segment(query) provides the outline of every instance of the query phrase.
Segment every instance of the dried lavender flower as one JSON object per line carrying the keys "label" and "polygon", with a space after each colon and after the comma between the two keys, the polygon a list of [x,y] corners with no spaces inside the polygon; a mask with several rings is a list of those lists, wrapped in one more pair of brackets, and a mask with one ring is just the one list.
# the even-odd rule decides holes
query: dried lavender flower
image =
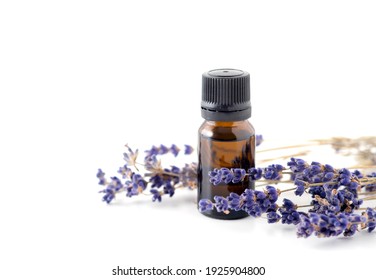
{"label": "dried lavender flower", "polygon": [[[197,163],[187,164],[182,168],[175,166],[168,168],[163,168],[160,161],[156,156],[164,155],[170,152],[176,156],[179,154],[180,148],[173,144],[169,149],[166,145],[154,146],[145,152],[146,154],[143,164],[137,163],[138,154],[138,150],[133,151],[127,144],[124,155],[125,165],[121,166],[118,170],[118,172],[126,182],[122,183],[120,179],[113,176],[109,182],[105,179],[105,174],[100,168],[97,173],[100,185],[105,186],[105,188],[99,192],[105,194],[101,199],[107,203],[111,203],[119,193],[125,192],[127,197],[131,197],[143,194],[148,189],[152,197],[152,201],[156,201],[160,202],[165,194],[169,195],[170,197],[174,195],[176,188],[186,187],[194,190],[197,186]],[[138,171],[137,165],[142,166],[148,172],[143,175],[133,172],[132,166]],[[190,146],[185,144],[185,154],[190,154],[194,149]]]}

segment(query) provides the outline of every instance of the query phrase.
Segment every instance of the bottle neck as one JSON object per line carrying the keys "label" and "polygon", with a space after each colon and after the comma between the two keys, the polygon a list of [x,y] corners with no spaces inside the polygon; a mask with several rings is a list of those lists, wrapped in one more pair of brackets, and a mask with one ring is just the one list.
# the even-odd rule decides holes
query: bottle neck
{"label": "bottle neck", "polygon": [[248,122],[248,120],[234,121],[230,122],[220,121],[216,121],[206,120],[205,122],[212,126],[229,127],[234,127],[242,125],[247,122]]}
{"label": "bottle neck", "polygon": [[201,115],[204,119],[212,121],[229,122],[235,122],[245,120],[251,117],[251,106],[249,106],[245,109],[237,111],[221,111],[209,110],[201,106]]}

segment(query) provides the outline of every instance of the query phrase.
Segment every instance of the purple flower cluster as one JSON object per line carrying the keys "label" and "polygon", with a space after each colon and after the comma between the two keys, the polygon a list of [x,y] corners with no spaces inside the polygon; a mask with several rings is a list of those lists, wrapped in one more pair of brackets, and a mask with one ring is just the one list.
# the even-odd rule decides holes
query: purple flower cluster
{"label": "purple flower cluster", "polygon": [[228,184],[231,182],[235,184],[241,182],[239,181],[243,181],[246,174],[245,169],[235,168],[230,169],[226,168],[221,168],[219,169],[215,169],[209,172],[210,182],[214,185],[218,185],[223,182],[226,184]]}
{"label": "purple flower cluster", "polygon": [[271,186],[267,186],[264,191],[253,190],[251,189],[247,189],[240,195],[233,193],[226,197],[218,196],[214,196],[214,203],[207,199],[203,199],[199,201],[199,210],[203,212],[214,209],[212,207],[207,205],[213,205],[218,212],[226,212],[230,210],[239,211],[243,211],[247,212],[251,216],[256,217],[260,217],[263,213],[276,212],[277,208],[276,202],[278,198],[278,193],[277,189]]}
{"label": "purple flower cluster", "polygon": [[282,171],[286,169],[281,165],[279,164],[273,164],[263,169],[264,172],[263,177],[268,180],[274,180],[276,181],[281,179],[283,175],[282,176]]}
{"label": "purple flower cluster", "polygon": [[363,202],[363,200],[357,198],[353,193],[346,189],[336,189],[332,186],[328,184],[324,184],[322,188],[325,194],[324,196],[316,195],[312,201],[313,208],[309,211],[322,214],[327,214],[331,213],[336,214],[340,212],[353,213],[353,211],[358,209]]}
{"label": "purple flower cluster", "polygon": [[284,200],[283,198],[283,203],[281,207],[277,210],[281,213],[281,222],[284,224],[292,224],[297,225],[300,221],[300,212],[296,211],[297,207],[291,200],[285,198]]}
{"label": "purple flower cluster", "polygon": [[309,237],[313,232],[319,237],[324,237],[337,236],[343,233],[347,229],[348,223],[348,219],[346,215],[342,213],[336,215],[332,213],[328,215],[322,214],[310,213],[309,215],[301,214],[301,221],[297,227],[297,233],[298,237]]}
{"label": "purple flower cluster", "polygon": [[[187,164],[181,168],[174,166],[170,168],[162,168],[161,161],[157,159],[157,155],[163,155],[169,152],[176,156],[179,154],[180,148],[173,144],[169,149],[163,145],[158,147],[154,146],[146,152],[146,156],[143,163],[144,168],[148,172],[143,175],[133,172],[131,168],[137,165],[138,150],[133,151],[127,144],[124,159],[126,164],[118,169],[118,173],[122,176],[123,182],[118,178],[113,176],[109,182],[105,179],[105,174],[100,168],[97,173],[97,177],[99,180],[99,184],[106,187],[99,192],[104,194],[102,200],[110,204],[115,198],[118,193],[125,192],[127,197],[132,197],[143,193],[149,187],[150,194],[152,195],[152,201],[161,201],[163,195],[173,196],[177,187],[186,187],[194,190],[197,186],[197,163]],[[185,145],[184,154],[191,154],[193,150],[192,146]]]}
{"label": "purple flower cluster", "polygon": [[[151,146],[153,147],[149,150],[145,151],[146,157],[161,155],[165,155],[166,154],[171,153],[176,157],[180,153],[181,149],[174,144],[169,147],[168,147],[164,145],[156,146]],[[191,154],[192,153],[194,149],[189,145],[185,145],[184,150],[184,154],[187,155]]]}
{"label": "purple flower cluster", "polygon": [[300,222],[297,227],[297,233],[298,237],[308,237],[314,234],[319,237],[326,237],[337,236],[342,234],[345,236],[351,236],[355,234],[358,229],[366,229],[370,232],[374,230],[376,223],[375,224],[376,211],[371,208],[367,208],[366,212],[361,215],[355,214],[341,213],[335,214],[331,213],[327,214],[309,213],[310,214],[300,213]]}
{"label": "purple flower cluster", "polygon": [[[365,186],[365,190],[369,192],[373,192],[376,191],[376,183],[373,183]],[[366,178],[372,179],[370,178],[376,178],[376,172],[372,172],[372,173],[366,176]]]}
{"label": "purple flower cluster", "polygon": [[376,210],[371,208],[367,208],[365,212],[363,214],[366,218],[367,219],[363,229],[366,228],[367,228],[368,232],[372,232],[376,227]]}
{"label": "purple flower cluster", "polygon": [[157,170],[156,172],[146,175],[150,175],[150,179],[149,181],[151,184],[151,189],[155,188],[160,189],[158,188],[163,188],[163,192],[164,194],[168,194],[170,197],[174,195],[175,190],[174,186],[178,184],[180,181],[180,172],[181,172],[180,168],[176,167],[177,166],[173,166],[169,169],[165,168],[161,170]]}
{"label": "purple flower cluster", "polygon": [[104,194],[102,200],[109,204],[115,198],[117,193],[126,192],[126,196],[131,197],[139,194],[143,192],[146,188],[147,183],[140,174],[133,173],[128,171],[128,168],[125,166],[121,168],[120,167],[119,171],[123,176],[124,179],[126,179],[124,183],[117,177],[111,177],[111,180],[108,184],[105,178],[105,174],[100,168],[98,171],[97,176],[99,179],[99,184],[107,187],[99,192]]}
{"label": "purple flower cluster", "polygon": [[[331,188],[338,189],[342,187],[350,192],[355,196],[357,196],[359,191],[364,187],[366,191],[371,191],[376,190],[376,184],[374,178],[376,177],[376,173],[365,176],[358,170],[352,172],[348,169],[344,168],[338,170],[333,168],[331,165],[314,162],[310,164],[301,159],[292,158],[287,164],[292,172],[292,178],[297,188],[296,189],[295,194],[301,196],[306,189],[313,197],[317,195],[325,199],[325,191],[323,187],[326,183],[330,184]],[[369,184],[367,184],[367,180],[371,180]]]}
{"label": "purple flower cluster", "polygon": [[[295,195],[301,196],[308,187],[312,184],[330,182],[337,176],[338,178],[338,172],[330,165],[326,164],[324,165],[317,162],[313,162],[310,164],[301,159],[292,158],[287,164],[292,172],[292,178],[296,186]],[[312,193],[316,194],[321,191],[321,186],[317,187],[313,187]]]}
{"label": "purple flower cluster", "polygon": [[278,164],[272,164],[265,168],[256,168],[254,167],[247,170],[240,168],[234,168],[230,169],[226,168],[215,169],[209,172],[210,182],[214,185],[218,185],[221,183],[229,184],[230,183],[238,183],[244,180],[247,175],[250,180],[258,180],[263,177],[267,180],[276,181],[280,180],[283,175],[282,173],[285,169],[282,165]]}
{"label": "purple flower cluster", "polygon": [[213,210],[214,206],[212,202],[210,201],[212,200],[206,199],[201,199],[199,202],[199,210],[200,212],[204,212]]}

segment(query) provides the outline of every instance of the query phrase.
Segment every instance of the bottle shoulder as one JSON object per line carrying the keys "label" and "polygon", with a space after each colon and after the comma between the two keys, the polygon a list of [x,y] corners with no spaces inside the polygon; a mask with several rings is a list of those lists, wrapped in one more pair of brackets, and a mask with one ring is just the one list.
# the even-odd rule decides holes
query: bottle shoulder
{"label": "bottle shoulder", "polygon": [[242,121],[234,122],[224,122],[204,121],[202,125],[201,125],[199,129],[199,133],[200,137],[211,138],[224,141],[234,141],[246,139],[251,137],[255,135],[255,131],[253,125],[247,120]]}

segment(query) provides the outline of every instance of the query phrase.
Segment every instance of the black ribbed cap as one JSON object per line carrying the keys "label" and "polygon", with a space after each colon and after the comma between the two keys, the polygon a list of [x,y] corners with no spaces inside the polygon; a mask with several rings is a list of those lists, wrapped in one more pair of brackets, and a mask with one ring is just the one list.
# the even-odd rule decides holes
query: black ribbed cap
{"label": "black ribbed cap", "polygon": [[217,69],[206,72],[202,75],[202,90],[201,113],[202,117],[207,120],[218,121],[236,121],[248,119],[251,115],[250,90],[250,74],[241,70],[226,68],[223,69]]}

